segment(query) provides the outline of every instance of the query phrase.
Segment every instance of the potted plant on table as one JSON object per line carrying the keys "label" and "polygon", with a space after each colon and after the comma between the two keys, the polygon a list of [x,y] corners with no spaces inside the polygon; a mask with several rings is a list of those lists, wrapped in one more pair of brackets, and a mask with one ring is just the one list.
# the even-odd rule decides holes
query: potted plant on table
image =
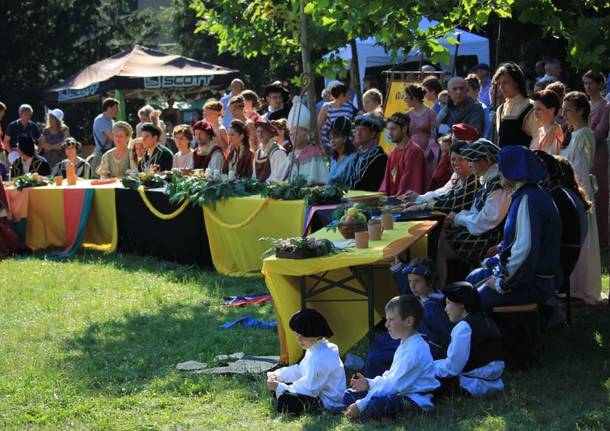
{"label": "potted plant on table", "polygon": [[324,239],[317,239],[313,237],[296,237],[280,239],[264,237],[258,240],[271,242],[271,247],[263,253],[263,258],[274,255],[279,258],[292,259],[303,259],[322,256],[335,253],[338,251],[335,246],[330,240]]}
{"label": "potted plant on table", "polygon": [[361,204],[357,204],[351,207],[341,207],[333,212],[333,217],[334,221],[328,225],[327,229],[334,230],[338,229],[339,231],[345,239],[354,239],[355,233],[367,230],[367,225],[368,217],[366,213],[366,208]]}

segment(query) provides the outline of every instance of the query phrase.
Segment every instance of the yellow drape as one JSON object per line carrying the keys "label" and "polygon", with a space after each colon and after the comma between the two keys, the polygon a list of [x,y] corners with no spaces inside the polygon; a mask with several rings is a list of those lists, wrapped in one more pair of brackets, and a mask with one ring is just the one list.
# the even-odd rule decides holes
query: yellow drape
{"label": "yellow drape", "polygon": [[88,249],[112,253],[116,251],[118,243],[118,235],[115,196],[115,187],[110,188],[96,188],[87,224],[87,228],[83,243],[83,247]]}
{"label": "yellow drape", "polygon": [[287,201],[267,200],[254,196],[228,199],[217,203],[216,208],[205,206],[203,210],[207,234],[213,263],[217,271],[223,273],[239,273],[259,271],[262,265],[261,255],[270,245],[257,240],[261,237],[274,237],[278,238],[300,236],[303,228],[305,213],[305,205],[302,200],[294,201]]}
{"label": "yellow drape", "polygon": [[186,208],[189,204],[190,201],[184,200],[180,206],[173,212],[169,214],[165,214],[156,209],[152,203],[151,203],[146,194],[143,186],[139,186],[137,190],[144,203],[149,210],[153,214],[160,219],[165,220],[170,220],[176,217],[182,213]]}
{"label": "yellow drape", "polygon": [[[418,228],[419,222],[401,222],[395,224],[395,229],[384,232],[381,241],[370,242],[368,249],[350,249],[350,251],[324,257],[299,260],[270,258],[264,260],[262,271],[268,288],[273,297],[281,349],[281,359],[292,364],[298,361],[303,352],[297,343],[294,335],[288,326],[289,318],[301,307],[300,284],[300,275],[321,274],[327,271],[326,278],[336,281],[348,276],[350,266],[380,263],[390,257],[387,252],[391,245],[401,244],[410,249],[412,257],[427,255],[427,247],[424,232]],[[309,302],[306,306],[318,309],[326,318],[335,334],[330,340],[339,346],[340,354],[344,354],[368,332],[367,304],[365,301],[340,302]],[[385,303],[392,297],[398,294],[398,290],[388,269],[374,270],[375,323],[381,319]],[[325,292],[314,299],[364,299],[363,297],[342,289],[335,288]],[[342,240],[340,233],[327,231],[323,229],[311,235],[319,239],[325,238],[333,240]],[[354,288],[359,286],[355,280],[347,283]],[[307,287],[312,287],[313,280],[308,280]]]}
{"label": "yellow drape", "polygon": [[[62,247],[67,245],[65,236],[63,191],[66,187],[47,186],[29,189],[26,240],[26,244],[35,251],[52,246]],[[118,239],[115,200],[115,187],[96,187],[92,205],[90,211],[84,240],[83,247],[103,251],[110,253],[116,250]],[[81,180],[76,187],[90,188],[90,182]]]}

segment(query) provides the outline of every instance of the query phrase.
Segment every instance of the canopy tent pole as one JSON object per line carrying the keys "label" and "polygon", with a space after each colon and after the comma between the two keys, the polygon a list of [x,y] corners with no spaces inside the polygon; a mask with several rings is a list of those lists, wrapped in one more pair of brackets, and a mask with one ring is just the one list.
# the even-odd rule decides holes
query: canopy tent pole
{"label": "canopy tent pole", "polygon": [[125,121],[126,117],[126,109],[125,100],[123,92],[119,89],[115,89],[115,98],[119,103],[119,112],[118,112],[116,120],[119,121]]}

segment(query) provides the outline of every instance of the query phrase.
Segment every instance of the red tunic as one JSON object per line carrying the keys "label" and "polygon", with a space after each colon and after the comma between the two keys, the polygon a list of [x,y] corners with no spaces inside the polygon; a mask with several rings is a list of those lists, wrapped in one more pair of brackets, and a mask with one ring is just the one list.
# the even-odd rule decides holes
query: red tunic
{"label": "red tunic", "polygon": [[380,191],[390,196],[394,196],[403,194],[409,190],[412,190],[419,194],[426,193],[428,184],[428,171],[427,164],[423,150],[414,141],[410,141],[404,149],[397,147],[393,150],[389,158]]}
{"label": "red tunic", "polygon": [[451,177],[452,171],[450,160],[449,153],[444,153],[441,158],[437,167],[434,173],[428,190],[430,191],[438,189],[444,186]]}

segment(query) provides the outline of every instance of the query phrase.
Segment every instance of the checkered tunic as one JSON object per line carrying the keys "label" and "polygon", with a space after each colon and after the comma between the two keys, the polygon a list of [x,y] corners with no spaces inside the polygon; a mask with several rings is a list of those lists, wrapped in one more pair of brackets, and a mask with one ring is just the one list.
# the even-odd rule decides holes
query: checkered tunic
{"label": "checkered tunic", "polygon": [[[494,228],[480,235],[472,235],[465,226],[456,226],[445,229],[445,236],[455,254],[462,260],[472,263],[479,263],[487,250],[492,246],[498,244],[502,237],[502,232],[504,220]],[[486,200],[490,194],[497,190],[502,188],[499,175],[494,177],[478,188],[474,201],[474,207],[479,211],[483,209]]]}
{"label": "checkered tunic", "polygon": [[430,210],[439,211],[448,214],[451,212],[458,212],[467,209],[471,207],[478,191],[480,184],[477,178],[473,173],[464,181],[464,184],[460,187],[455,183],[449,192],[434,199],[433,202],[427,205]]}

